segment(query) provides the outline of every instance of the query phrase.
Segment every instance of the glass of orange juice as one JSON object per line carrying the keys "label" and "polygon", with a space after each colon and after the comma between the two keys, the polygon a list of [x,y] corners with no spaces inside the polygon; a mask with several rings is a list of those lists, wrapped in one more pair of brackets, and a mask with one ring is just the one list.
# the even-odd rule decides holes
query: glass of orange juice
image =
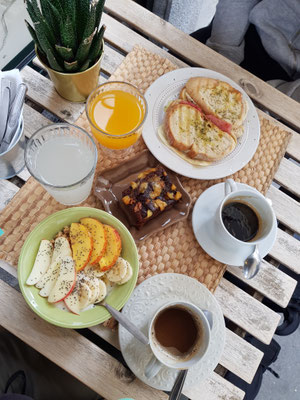
{"label": "glass of orange juice", "polygon": [[91,128],[93,134],[100,144],[107,149],[118,150],[122,150],[127,149],[137,141],[141,134],[143,125],[147,112],[147,104],[144,97],[134,85],[125,82],[111,81],[98,86],[89,96],[86,103],[86,112]]}

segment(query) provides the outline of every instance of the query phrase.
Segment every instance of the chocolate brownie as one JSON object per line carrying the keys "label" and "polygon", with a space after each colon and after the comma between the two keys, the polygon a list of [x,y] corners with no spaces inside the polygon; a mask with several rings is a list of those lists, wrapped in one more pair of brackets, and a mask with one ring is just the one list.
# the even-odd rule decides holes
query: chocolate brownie
{"label": "chocolate brownie", "polygon": [[122,192],[122,196],[123,208],[129,217],[132,224],[138,227],[141,227],[150,220],[171,207],[179,201],[182,195],[177,189],[175,185],[171,182],[167,173],[163,167],[160,165],[155,168],[149,169],[140,173],[135,181],[131,182],[130,186]]}

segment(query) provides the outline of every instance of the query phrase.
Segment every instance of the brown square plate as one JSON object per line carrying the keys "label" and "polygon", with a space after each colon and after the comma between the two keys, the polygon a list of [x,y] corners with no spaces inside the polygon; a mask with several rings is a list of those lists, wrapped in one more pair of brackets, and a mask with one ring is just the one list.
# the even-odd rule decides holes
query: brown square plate
{"label": "brown square plate", "polygon": [[100,199],[106,211],[120,220],[128,229],[137,243],[177,222],[187,218],[191,204],[191,199],[189,195],[184,189],[179,179],[175,173],[164,167],[169,175],[170,179],[177,187],[182,194],[182,199],[171,208],[163,212],[151,220],[139,229],[132,225],[126,214],[121,207],[119,202],[122,200],[122,192],[136,179],[138,174],[147,169],[155,167],[160,164],[157,160],[148,150],[144,151],[128,161],[112,169],[106,171],[97,177],[96,184],[94,190],[95,195]]}

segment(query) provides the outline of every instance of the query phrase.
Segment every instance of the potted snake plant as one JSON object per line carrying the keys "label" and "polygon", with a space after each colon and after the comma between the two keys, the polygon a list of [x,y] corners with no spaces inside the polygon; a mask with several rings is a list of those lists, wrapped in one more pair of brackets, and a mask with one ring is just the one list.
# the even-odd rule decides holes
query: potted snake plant
{"label": "potted snake plant", "polygon": [[24,20],[35,43],[35,51],[40,61],[47,70],[52,81],[58,93],[63,97],[71,101],[85,101],[89,94],[98,84],[101,60],[103,53],[103,37],[106,25],[100,25],[105,0],[40,0],[38,5],[38,0],[25,0],[27,10],[33,25]]}

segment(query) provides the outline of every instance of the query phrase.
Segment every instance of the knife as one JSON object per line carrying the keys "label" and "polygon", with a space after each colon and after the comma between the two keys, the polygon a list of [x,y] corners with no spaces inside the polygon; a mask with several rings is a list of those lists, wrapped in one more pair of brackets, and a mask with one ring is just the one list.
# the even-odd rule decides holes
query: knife
{"label": "knife", "polygon": [[0,111],[1,109],[0,116],[0,145],[1,143],[3,138],[6,130],[10,100],[10,82],[8,79],[2,78],[1,81],[1,86]]}
{"label": "knife", "polygon": [[18,133],[17,128],[19,124],[20,116],[24,101],[27,88],[26,84],[22,83],[19,86],[18,91],[13,102],[11,106],[10,113],[8,119],[4,136],[0,145],[1,152],[3,152],[10,148],[10,147],[15,141],[14,135]]}

